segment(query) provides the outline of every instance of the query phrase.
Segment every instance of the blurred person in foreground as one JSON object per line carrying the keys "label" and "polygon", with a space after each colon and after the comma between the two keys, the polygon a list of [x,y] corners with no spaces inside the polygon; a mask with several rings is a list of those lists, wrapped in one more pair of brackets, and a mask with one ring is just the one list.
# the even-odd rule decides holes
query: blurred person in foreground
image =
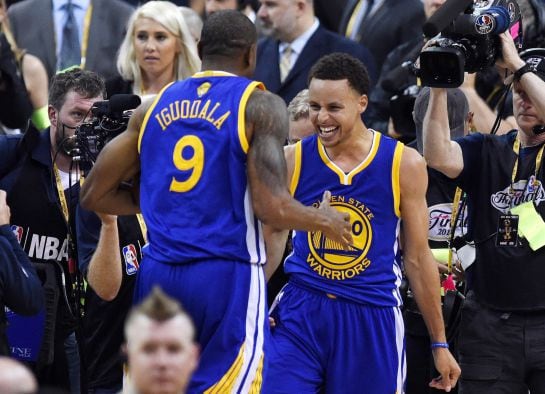
{"label": "blurred person in foreground", "polygon": [[191,320],[187,313],[183,310],[178,302],[164,294],[157,286],[140,304],[132,308],[125,323],[125,335],[126,339],[125,350],[127,356],[129,383],[124,392],[135,394],[176,394],[185,393],[191,377],[198,364],[199,350],[198,346],[195,342],[195,329]]}

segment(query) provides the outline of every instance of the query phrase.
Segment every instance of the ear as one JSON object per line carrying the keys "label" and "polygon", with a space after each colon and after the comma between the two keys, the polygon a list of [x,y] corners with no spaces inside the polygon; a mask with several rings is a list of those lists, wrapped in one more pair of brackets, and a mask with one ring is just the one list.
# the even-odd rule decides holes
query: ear
{"label": "ear", "polygon": [[197,44],[197,49],[198,55],[202,62],[203,57],[202,54],[202,41],[198,40],[200,41]]}
{"label": "ear", "polygon": [[56,109],[51,105],[48,105],[48,116],[52,127],[57,128],[58,116]]}
{"label": "ear", "polygon": [[248,49],[244,55],[244,63],[245,67],[249,70],[249,75],[252,76],[255,70],[256,62],[257,45],[256,44],[252,44],[250,48]]}
{"label": "ear", "polygon": [[360,96],[358,100],[358,109],[360,114],[364,112],[366,109],[368,105],[368,96],[365,94],[364,94]]}

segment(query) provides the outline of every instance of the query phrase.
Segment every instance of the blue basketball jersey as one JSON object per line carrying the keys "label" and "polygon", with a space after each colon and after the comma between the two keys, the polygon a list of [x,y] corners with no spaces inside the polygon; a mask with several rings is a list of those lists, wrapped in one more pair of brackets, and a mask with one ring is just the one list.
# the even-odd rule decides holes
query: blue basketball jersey
{"label": "blue basketball jersey", "polygon": [[296,231],[293,240],[293,252],[285,260],[285,270],[295,283],[361,303],[379,306],[400,306],[402,302],[398,289],[402,275],[399,261],[398,240],[400,225],[399,198],[399,168],[403,144],[375,132],[368,157],[349,173],[345,173],[330,160],[317,135],[304,139],[296,145],[294,173],[291,182],[291,190],[295,198],[307,206],[319,206],[324,190],[330,190],[332,194],[331,205],[340,211],[349,214],[352,228],[353,244],[347,251],[341,245],[327,238],[320,232],[310,232]]}
{"label": "blue basketball jersey", "polygon": [[255,88],[263,88],[262,84],[224,72],[208,71],[198,73],[186,80],[174,83],[166,87],[158,95],[145,116],[140,133],[139,144],[141,171],[140,205],[148,230],[149,247],[145,254],[158,261],[177,264],[215,258],[264,264],[266,258],[261,226],[253,212],[246,172],[246,161],[249,144],[246,137],[245,122],[245,109],[249,97]]}

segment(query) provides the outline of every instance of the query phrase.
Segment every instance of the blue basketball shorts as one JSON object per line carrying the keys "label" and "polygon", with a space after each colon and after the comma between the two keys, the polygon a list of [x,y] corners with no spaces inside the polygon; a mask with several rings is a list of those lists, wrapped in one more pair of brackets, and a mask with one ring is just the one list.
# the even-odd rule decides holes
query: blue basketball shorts
{"label": "blue basketball shorts", "polygon": [[271,317],[275,318],[276,325],[272,330],[269,363],[263,393],[315,393],[402,394],[404,389],[405,373],[404,329],[401,311],[396,307],[376,307],[357,303],[332,296],[325,293],[300,287],[290,282],[277,297],[277,303],[271,311]]}
{"label": "blue basketball shorts", "polygon": [[259,392],[262,384],[265,365],[265,350],[270,338],[265,289],[265,281],[262,266],[246,263],[220,260],[195,262],[187,264],[166,264],[144,257],[138,273],[135,291],[135,303],[142,301],[155,285],[159,285],[167,294],[179,301],[192,318],[196,328],[197,338],[201,351],[199,365],[193,375],[187,393],[248,393]]}

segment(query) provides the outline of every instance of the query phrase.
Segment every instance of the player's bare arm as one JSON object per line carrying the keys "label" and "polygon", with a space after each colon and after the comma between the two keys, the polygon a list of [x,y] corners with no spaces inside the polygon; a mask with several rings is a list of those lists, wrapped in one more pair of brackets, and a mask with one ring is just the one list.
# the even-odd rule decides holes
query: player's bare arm
{"label": "player's bare arm", "polygon": [[[400,188],[401,192],[400,206],[403,234],[403,254],[405,270],[418,305],[426,324],[432,342],[446,342],[446,338],[440,300],[440,286],[437,268],[432,254],[428,244],[428,220],[425,194],[427,187],[427,175],[425,162],[418,152],[410,148],[404,148],[400,168]],[[441,375],[441,379],[434,379],[431,386],[448,391],[455,385],[460,374],[460,368],[447,348],[434,348],[433,354],[436,367]]]}
{"label": "player's bare arm", "polygon": [[256,90],[250,97],[246,111],[246,120],[248,139],[250,143],[250,148],[248,154],[248,175],[254,210],[259,219],[274,228],[310,231],[322,231],[327,237],[344,245],[350,244],[352,240],[348,214],[342,214],[329,206],[324,205],[320,210],[310,207],[306,207],[291,197],[287,185],[287,167],[282,146],[286,139],[288,128],[288,119],[285,105],[282,99],[271,93]]}
{"label": "player's bare arm", "polygon": [[[140,211],[138,200],[133,189],[122,184],[127,181],[135,181],[140,172],[140,163],[137,148],[140,128],[145,115],[153,100],[147,100],[136,109],[130,119],[127,129],[117,137],[108,143],[101,152],[96,162],[85,181],[80,192],[80,204],[86,209],[111,214],[121,215],[134,214]],[[138,187],[137,183],[132,187]]]}

